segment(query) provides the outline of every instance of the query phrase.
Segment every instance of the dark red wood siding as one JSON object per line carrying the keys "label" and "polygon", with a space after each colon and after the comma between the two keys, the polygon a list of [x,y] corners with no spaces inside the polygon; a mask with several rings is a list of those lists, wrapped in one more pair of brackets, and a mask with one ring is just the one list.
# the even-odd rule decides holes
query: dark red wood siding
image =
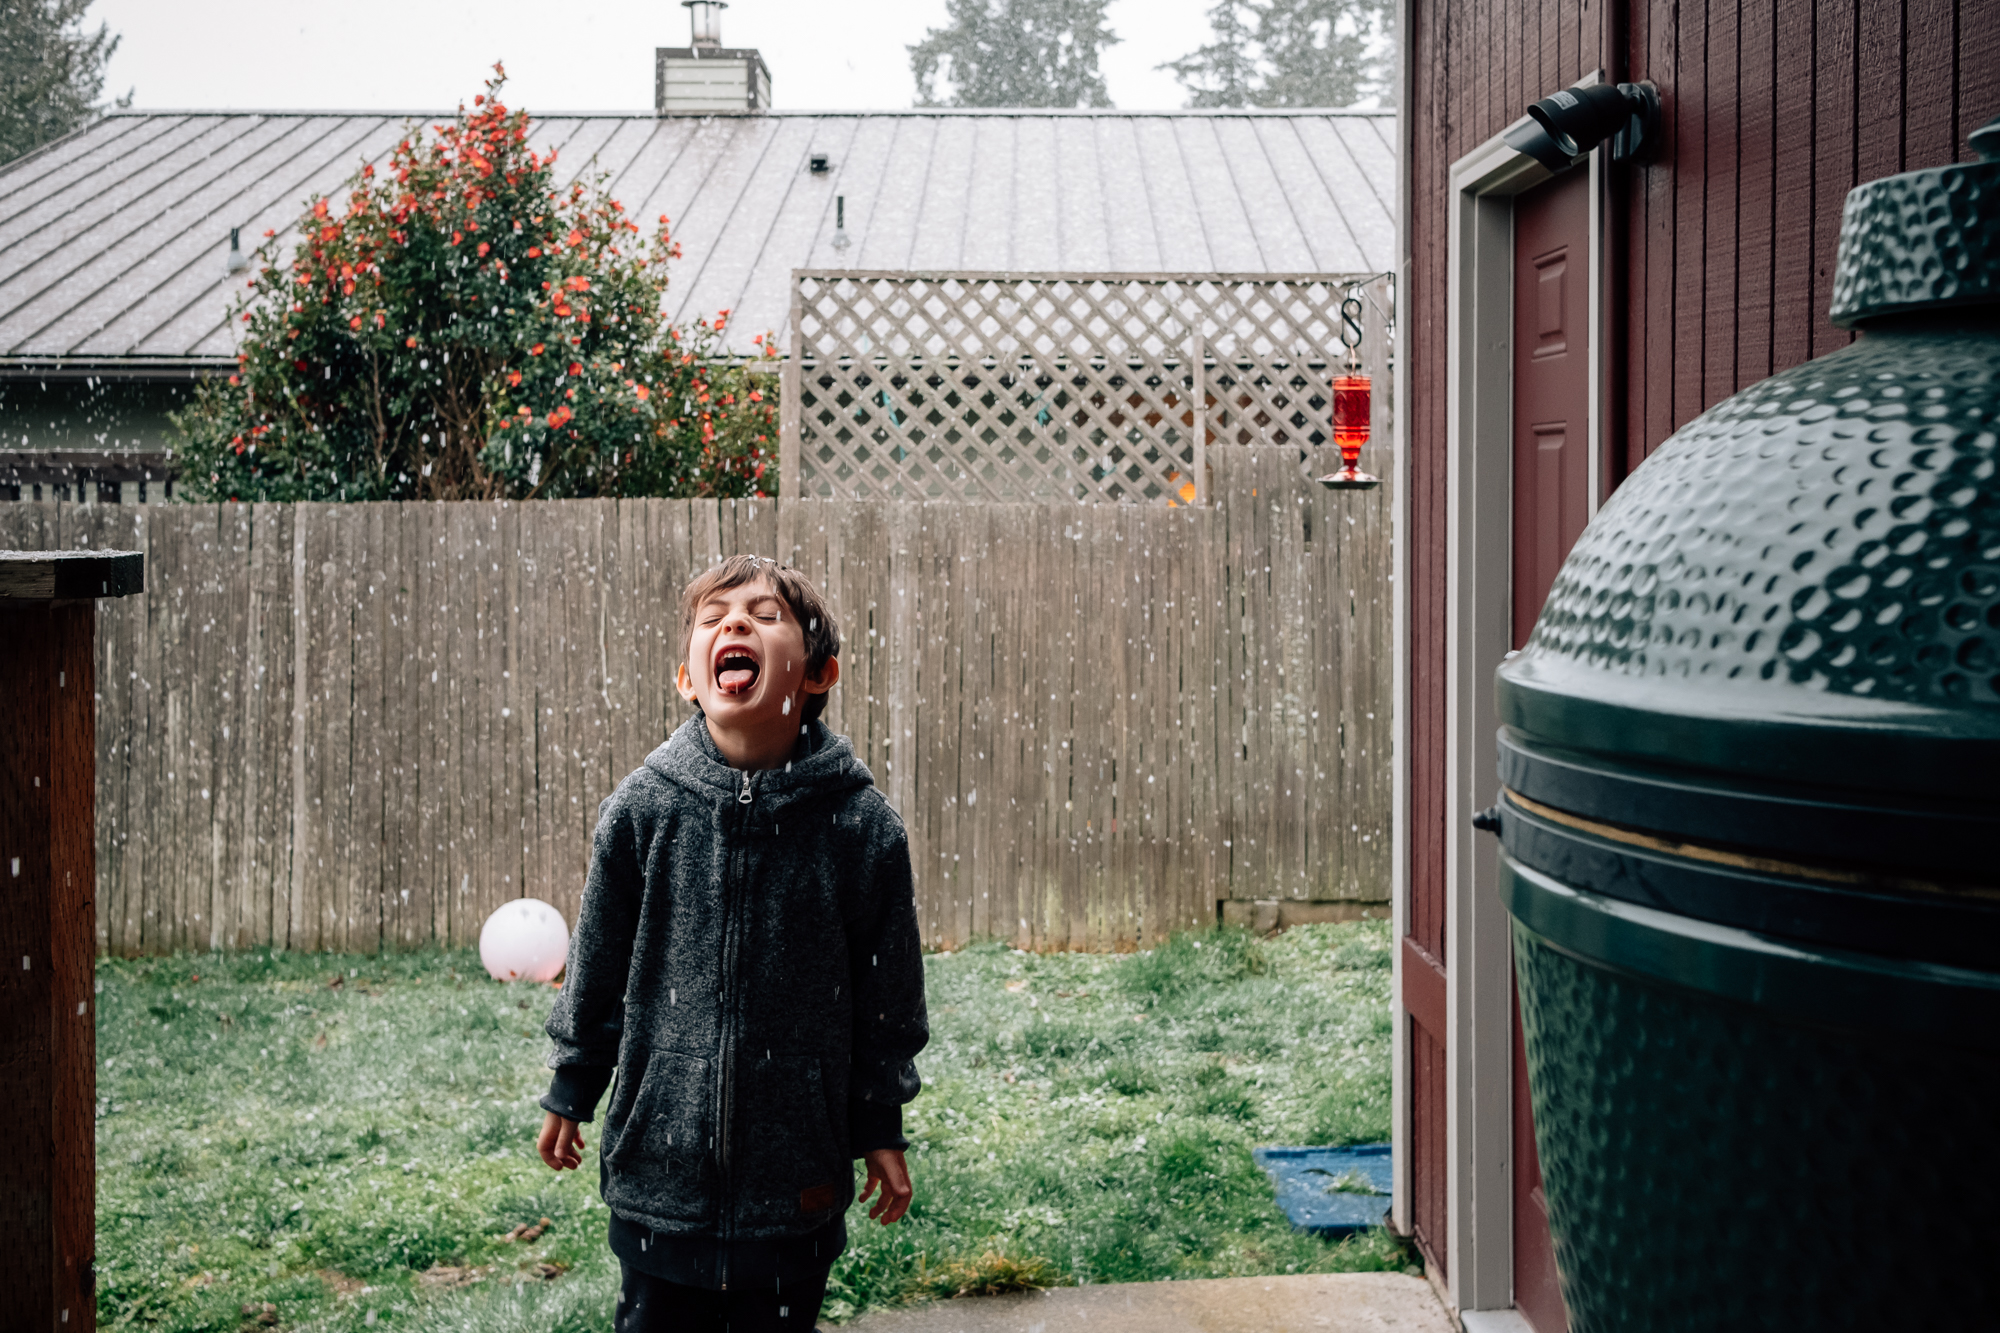
{"label": "dark red wood siding", "polygon": [[[1444,935],[1445,433],[1449,165],[1498,133],[1534,99],[1603,67],[1612,80],[1652,79],[1663,92],[1665,149],[1652,164],[1619,170],[1612,186],[1608,273],[1615,299],[1607,429],[1615,479],[1702,410],[1747,385],[1849,341],[1826,320],[1841,205],[1850,187],[1878,176],[1966,158],[1964,135],[2000,112],[2000,4],[1993,0],[1703,0],[1586,4],[1581,0],[1412,0],[1407,21],[1411,272],[1399,302],[1408,321],[1409,481],[1410,937],[1449,967]],[[1413,1159],[1434,1151],[1438,1162],[1412,1161],[1416,1225],[1435,1261],[1443,1261],[1442,1196],[1415,1182],[1442,1178],[1442,1117],[1431,1134],[1421,1069],[1435,1058],[1422,1041],[1412,1041]]]}

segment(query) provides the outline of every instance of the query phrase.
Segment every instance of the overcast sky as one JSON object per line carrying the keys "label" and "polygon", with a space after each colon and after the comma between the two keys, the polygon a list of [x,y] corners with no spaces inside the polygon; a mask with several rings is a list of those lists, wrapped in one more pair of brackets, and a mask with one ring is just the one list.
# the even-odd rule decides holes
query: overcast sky
{"label": "overcast sky", "polygon": [[[107,97],[135,89],[137,108],[447,109],[474,92],[494,59],[507,61],[510,103],[536,112],[651,109],[654,47],[688,43],[688,12],[675,0],[177,0],[96,0],[87,22],[107,22],[123,39],[108,69]],[[760,48],[772,74],[775,105],[787,109],[907,107],[915,98],[906,47],[944,19],[945,0],[735,0],[722,18],[725,44]],[[1109,23],[1121,40],[1102,61],[1112,100],[1121,109],[1179,108],[1186,98],[1170,74],[1153,69],[1207,41],[1206,7],[1214,0],[1112,0]]]}

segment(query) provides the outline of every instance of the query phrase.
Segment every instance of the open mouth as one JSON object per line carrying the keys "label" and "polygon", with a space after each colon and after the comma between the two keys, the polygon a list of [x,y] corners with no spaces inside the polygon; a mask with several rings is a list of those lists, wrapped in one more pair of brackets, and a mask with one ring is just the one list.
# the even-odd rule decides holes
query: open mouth
{"label": "open mouth", "polygon": [[720,650],[715,657],[715,678],[720,692],[726,695],[734,695],[746,692],[754,685],[762,668],[753,652],[744,647],[730,646]]}

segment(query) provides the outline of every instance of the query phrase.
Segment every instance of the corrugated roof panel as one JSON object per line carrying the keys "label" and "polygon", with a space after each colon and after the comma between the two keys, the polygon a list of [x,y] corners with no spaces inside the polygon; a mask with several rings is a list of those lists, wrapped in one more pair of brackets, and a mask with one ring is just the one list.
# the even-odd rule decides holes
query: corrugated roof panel
{"label": "corrugated roof panel", "polygon": [[[1394,202],[1395,183],[1393,150],[1387,150],[1369,118],[1351,117],[1337,123],[1327,118],[1301,118],[1294,126],[1301,143],[1354,236],[1362,255],[1361,271],[1380,272],[1393,268],[1395,239]],[[1374,178],[1379,171],[1388,171],[1380,181]]]}
{"label": "corrugated roof panel", "polygon": [[297,125],[246,116],[211,122],[141,170],[107,183],[107,189],[72,201],[60,224],[43,229],[42,255],[0,283],[0,346],[11,350],[29,342],[69,352],[108,321],[146,301],[159,277],[159,253],[211,228],[212,194],[227,190],[230,178],[247,166],[254,172],[317,147],[312,134],[289,134]]}
{"label": "corrugated roof panel", "polygon": [[1110,241],[1106,220],[1106,191],[1095,118],[1051,118],[1046,122],[1051,131],[1054,172],[1059,206],[1058,226],[1059,250],[1054,265],[1071,270],[1103,270],[1112,264]]}
{"label": "corrugated roof panel", "polygon": [[675,238],[682,245],[683,257],[670,269],[675,285],[668,293],[668,305],[677,318],[690,318],[719,304],[704,283],[704,275],[715,260],[718,246],[728,235],[732,217],[778,130],[774,119],[717,116],[703,134],[698,153],[691,152],[702,175],[699,186],[682,193],[678,181],[673,183],[674,193],[683,195],[677,212],[671,204],[661,210],[673,219]]}
{"label": "corrugated roof panel", "polygon": [[[689,206],[723,157],[729,143],[730,127],[711,119],[696,120],[676,118],[661,121],[656,143],[662,151],[670,147],[672,152],[660,177],[652,182],[640,203],[626,202],[656,226],[661,215],[667,216],[672,234],[678,235]],[[636,195],[645,183],[643,177],[635,176],[632,190]]]}
{"label": "corrugated roof panel", "polygon": [[906,266],[916,271],[936,271],[963,268],[965,222],[971,205],[976,146],[981,142],[982,121],[974,117],[941,116],[930,119],[936,128],[932,138],[922,200],[918,209],[914,240]]}
{"label": "corrugated roof panel", "polygon": [[[139,341],[163,323],[172,322],[183,306],[203,292],[216,293],[218,308],[227,306],[226,244],[230,226],[246,227],[245,245],[255,245],[260,229],[246,226],[246,215],[262,198],[290,196],[297,201],[314,192],[335,193],[357,168],[372,136],[383,153],[394,143],[390,133],[369,134],[376,127],[352,117],[319,125],[307,122],[231,165],[230,171],[213,177],[142,231],[104,253],[118,265],[102,286],[80,301],[46,334],[79,355],[110,356],[137,354]],[[290,191],[279,192],[265,183],[271,177],[297,182]],[[294,222],[300,216],[297,202],[290,211]],[[212,322],[222,317],[222,308],[208,316]]]}
{"label": "corrugated roof panel", "polygon": [[[561,179],[608,172],[611,190],[644,229],[668,213],[685,254],[672,272],[668,309],[679,319],[732,307],[732,343],[747,351],[752,333],[784,330],[793,268],[1133,272],[1380,271],[1393,255],[1393,120],[1377,113],[1146,113],[905,111],[655,119],[651,116],[557,116],[534,122],[535,145],[558,149]],[[309,193],[336,193],[362,159],[383,160],[412,120],[429,128],[450,113],[116,113],[0,172],[0,354],[18,357],[231,356],[235,340],[226,314],[235,286],[223,267],[228,227],[242,227],[247,242],[289,253]],[[850,248],[833,250],[833,196],[847,196]],[[815,149],[834,158],[829,176],[812,177],[804,160]]]}
{"label": "corrugated roof panel", "polygon": [[1031,229],[1053,227],[1052,198],[1047,201],[1049,207],[1032,215],[1024,212],[1018,192],[1023,172],[1019,169],[1020,135],[1025,119],[1020,117],[977,118],[967,182],[967,206],[957,253],[947,266],[954,269],[1012,271],[1027,268],[1019,251],[1029,242],[1024,233]]}
{"label": "corrugated roof panel", "polygon": [[1259,133],[1260,118],[1234,117],[1210,121],[1223,168],[1227,171],[1256,238],[1262,267],[1272,271],[1309,272],[1322,268],[1292,197],[1299,185],[1312,183],[1289,175],[1281,178]]}
{"label": "corrugated roof panel", "polygon": [[[845,159],[857,122],[843,119],[824,123],[800,119],[790,121],[773,144],[754,196],[737,213],[731,229],[728,268],[736,290],[719,298],[719,307],[732,309],[731,325],[741,328],[738,343],[758,333],[776,333],[787,325],[790,300],[790,268],[766,261],[768,256],[809,255],[822,222],[830,230],[833,193],[832,172],[816,177],[809,170],[809,155],[823,151],[833,160]],[[781,164],[792,163],[789,174],[778,169]]]}
{"label": "corrugated roof panel", "polygon": [[327,134],[313,134],[309,121],[304,128],[317,151],[302,156],[286,153],[291,137],[279,140],[189,201],[210,224],[205,228],[189,227],[183,240],[155,250],[155,282],[145,298],[109,318],[76,350],[95,355],[181,355],[187,347],[222,331],[229,302],[249,274],[229,275],[226,269],[228,228],[240,227],[244,249],[256,249],[266,228],[289,234],[277,252],[288,253],[297,240],[298,204],[266,206],[261,213],[244,212],[268,201],[297,197],[299,191],[279,188],[285,180],[300,180],[304,193],[338,191],[364,161],[384,162],[399,136],[400,124],[343,117]]}
{"label": "corrugated roof panel", "polygon": [[[1065,244],[1059,195],[1062,176],[1052,117],[1021,117],[1013,120],[1014,136],[1012,192],[1014,217],[996,220],[1006,229],[1009,263],[1004,267],[1021,271],[1051,271],[1063,267],[1069,247]],[[967,267],[986,267],[986,261],[977,261]]]}
{"label": "corrugated roof panel", "polygon": [[1236,122],[1256,140],[1260,152],[1280,181],[1290,212],[1300,232],[1305,249],[1305,259],[1298,267],[1298,271],[1356,271],[1368,263],[1359,241],[1323,181],[1319,168],[1301,143],[1292,120],[1259,118]]}
{"label": "corrugated roof panel", "polygon": [[1104,117],[1090,121],[1095,132],[1107,253],[1106,268],[1125,271],[1165,271],[1156,216],[1141,163],[1134,119]]}
{"label": "corrugated roof panel", "polygon": [[[936,119],[927,117],[856,117],[845,158],[835,157],[827,182],[822,220],[812,244],[795,266],[803,268],[851,267],[879,269],[903,269],[914,241],[916,221],[929,169]],[[834,248],[835,196],[846,196],[849,246],[844,252]]]}
{"label": "corrugated roof panel", "polygon": [[[100,236],[120,236],[133,220],[126,212],[130,205],[175,182],[213,144],[241,134],[243,127],[191,120],[174,128],[156,144],[157,151],[136,159],[145,165],[134,171],[127,160],[114,164],[123,170],[94,172],[87,178],[53,191],[5,223],[6,243],[0,252],[0,309],[8,309],[53,279],[33,277],[35,266],[73,240],[86,238],[86,248],[90,248],[90,232],[98,231]],[[59,269],[69,266],[57,259]]]}
{"label": "corrugated roof panel", "polygon": [[746,125],[763,124],[762,143],[754,151],[744,151],[712,179],[709,189],[689,213],[690,225],[683,247],[696,276],[682,310],[705,318],[736,305],[762,256],[774,220],[794,182],[804,174],[813,125],[803,118],[742,119]]}
{"label": "corrugated roof panel", "polygon": [[165,116],[154,118],[103,118],[66,140],[57,142],[0,175],[6,189],[0,195],[0,228],[7,228],[9,237],[18,240],[13,228],[34,225],[23,220],[30,211],[48,206],[50,201],[71,190],[91,191],[96,178],[130,169],[131,163],[157,152],[168,135],[200,133],[199,127],[188,128],[182,118]]}
{"label": "corrugated roof panel", "polygon": [[1133,119],[1132,126],[1137,145],[1139,169],[1153,213],[1155,230],[1159,238],[1162,272],[1216,272],[1215,251],[1206,232],[1184,156],[1175,118]]}

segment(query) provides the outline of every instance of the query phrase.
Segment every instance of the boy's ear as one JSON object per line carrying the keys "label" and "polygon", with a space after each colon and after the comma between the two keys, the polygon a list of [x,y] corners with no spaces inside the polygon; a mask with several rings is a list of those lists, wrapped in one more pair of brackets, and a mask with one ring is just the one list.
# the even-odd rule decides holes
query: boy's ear
{"label": "boy's ear", "polygon": [[686,662],[682,662],[677,669],[675,685],[678,691],[684,700],[692,705],[698,703],[697,694]]}
{"label": "boy's ear", "polygon": [[838,658],[828,656],[817,677],[809,672],[804,675],[802,685],[805,692],[813,694],[825,694],[836,684],[840,674]]}

